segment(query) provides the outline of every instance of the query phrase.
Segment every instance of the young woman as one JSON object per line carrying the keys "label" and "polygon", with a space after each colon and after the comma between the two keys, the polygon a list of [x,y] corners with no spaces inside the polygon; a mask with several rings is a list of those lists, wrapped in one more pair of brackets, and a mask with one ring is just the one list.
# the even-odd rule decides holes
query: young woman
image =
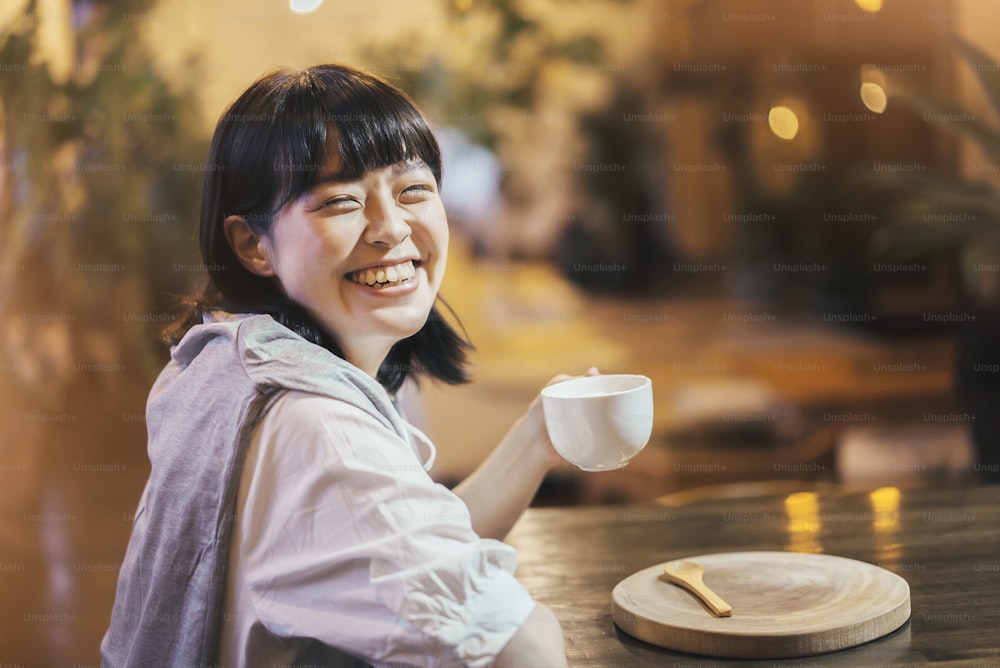
{"label": "young woman", "polygon": [[200,225],[201,249],[211,280],[173,333],[170,361],[151,390],[147,408],[151,475],[138,508],[102,653],[105,666],[291,665],[560,666],[566,663],[560,625],[513,577],[517,555],[501,540],[526,507],[546,472],[559,460],[548,439],[537,398],[480,468],[451,492],[427,475],[435,447],[395,411],[394,395],[406,379],[419,374],[450,383],[465,382],[466,341],[442,318],[435,305],[445,266],[449,230],[439,194],[441,161],[438,146],[425,121],[402,92],[375,77],[349,68],[331,65],[265,75],[242,94],[218,122],[208,160]]}

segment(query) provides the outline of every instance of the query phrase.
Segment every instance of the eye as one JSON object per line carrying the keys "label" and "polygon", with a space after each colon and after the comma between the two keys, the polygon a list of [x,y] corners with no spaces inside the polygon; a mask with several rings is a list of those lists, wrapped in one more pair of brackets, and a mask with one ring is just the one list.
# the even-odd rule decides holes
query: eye
{"label": "eye", "polygon": [[423,199],[428,195],[434,192],[434,189],[428,184],[415,184],[405,188],[400,194],[400,199],[407,201],[419,201]]}
{"label": "eye", "polygon": [[347,211],[355,209],[359,204],[355,198],[348,196],[340,196],[330,198],[324,201],[320,208],[322,209],[338,211]]}

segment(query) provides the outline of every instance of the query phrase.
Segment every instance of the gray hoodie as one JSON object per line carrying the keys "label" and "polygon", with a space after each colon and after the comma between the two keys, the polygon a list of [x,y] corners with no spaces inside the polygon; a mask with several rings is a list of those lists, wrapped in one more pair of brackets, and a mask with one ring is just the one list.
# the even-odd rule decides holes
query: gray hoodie
{"label": "gray hoodie", "polygon": [[351,403],[406,439],[406,430],[386,391],[370,376],[328,351],[301,338],[266,315],[232,316],[221,314],[224,319],[193,327],[171,351],[171,358],[150,391],[146,414],[151,474],[136,511],[131,537],[121,567],[110,625],[101,645],[102,666],[216,666],[230,541],[242,468],[252,433],[276,397],[284,390],[298,390],[332,397]]}

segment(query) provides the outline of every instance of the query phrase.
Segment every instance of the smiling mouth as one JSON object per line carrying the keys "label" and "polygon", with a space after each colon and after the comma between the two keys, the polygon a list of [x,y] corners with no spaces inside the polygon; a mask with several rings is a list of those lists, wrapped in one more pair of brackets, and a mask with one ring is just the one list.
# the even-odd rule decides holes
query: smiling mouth
{"label": "smiling mouth", "polygon": [[399,285],[413,279],[416,275],[415,263],[411,260],[396,265],[384,266],[362,270],[348,274],[348,278],[355,283],[380,289]]}

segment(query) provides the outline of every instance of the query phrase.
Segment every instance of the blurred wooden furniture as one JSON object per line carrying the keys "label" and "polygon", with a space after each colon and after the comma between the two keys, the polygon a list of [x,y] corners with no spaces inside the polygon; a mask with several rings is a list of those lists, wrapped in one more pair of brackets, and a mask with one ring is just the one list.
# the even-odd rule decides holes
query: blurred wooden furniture
{"label": "blurred wooden furniture", "polygon": [[[695,666],[855,666],[880,665],[982,665],[1000,655],[1000,636],[996,633],[1000,599],[1000,487],[930,488],[907,490],[887,486],[866,493],[834,494],[813,493],[702,502],[675,507],[647,504],[606,507],[529,509],[507,539],[519,552],[518,577],[539,600],[553,609],[563,625],[570,666],[583,667],[676,665]],[[675,653],[633,639],[616,628],[611,619],[611,590],[621,579],[649,566],[692,555],[753,550],[781,550],[833,554],[876,564],[907,579],[911,590],[912,614],[909,622],[893,634],[864,646],[792,662],[772,661],[752,663]]]}
{"label": "blurred wooden furniture", "polygon": [[579,475],[580,503],[614,503],[647,501],[659,498],[666,494],[681,494],[686,490],[717,486],[767,484],[780,486],[782,490],[797,486],[804,488],[816,482],[832,483],[835,479],[834,456],[836,430],[828,425],[812,429],[796,438],[770,441],[727,439],[723,441],[710,438],[671,440],[670,436],[656,438],[625,468],[615,471]]}
{"label": "blurred wooden furniture", "polygon": [[783,497],[799,493],[815,493],[827,495],[835,494],[839,488],[836,484],[822,481],[790,480],[762,480],[745,482],[711,485],[683,490],[665,495],[655,500],[658,504],[666,506],[682,506],[706,501],[725,500],[734,501],[751,498]]}

